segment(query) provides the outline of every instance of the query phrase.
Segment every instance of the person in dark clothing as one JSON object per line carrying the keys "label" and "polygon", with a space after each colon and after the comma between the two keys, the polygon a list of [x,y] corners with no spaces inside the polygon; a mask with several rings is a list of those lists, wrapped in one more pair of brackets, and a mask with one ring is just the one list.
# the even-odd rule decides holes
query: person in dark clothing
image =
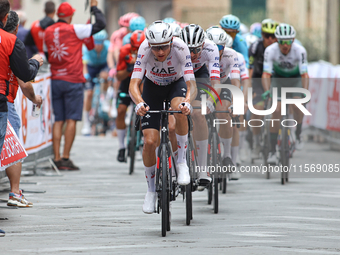
{"label": "person in dark clothing", "polygon": [[[42,57],[38,55],[29,60],[27,58],[26,50],[24,44],[14,35],[3,30],[4,26],[7,22],[8,14],[10,10],[10,5],[8,0],[0,0],[0,36],[1,40],[0,47],[0,118],[0,153],[2,149],[6,133],[8,112],[7,103],[7,96],[9,93],[10,68],[15,75],[24,82],[32,81],[36,76],[39,68],[43,63]],[[0,234],[4,236],[4,232],[1,229]]]}
{"label": "person in dark clothing", "polygon": [[[17,38],[18,38],[23,42],[24,42],[26,37],[29,32],[29,30],[25,28],[25,24],[27,19],[26,16],[25,12],[21,11],[17,11],[17,15],[18,15],[20,20],[19,27],[17,34]],[[38,51],[35,45],[25,45],[28,58],[31,58],[34,54],[34,53],[38,52]]]}
{"label": "person in dark clothing", "polygon": [[56,11],[55,5],[53,1],[48,1],[45,3],[45,7],[44,11],[46,15],[43,19],[33,22],[31,28],[26,37],[24,41],[25,45],[28,46],[36,46],[37,50],[38,51],[34,53],[43,53],[43,46],[44,32],[46,28],[54,24],[55,22],[53,18],[54,18]]}

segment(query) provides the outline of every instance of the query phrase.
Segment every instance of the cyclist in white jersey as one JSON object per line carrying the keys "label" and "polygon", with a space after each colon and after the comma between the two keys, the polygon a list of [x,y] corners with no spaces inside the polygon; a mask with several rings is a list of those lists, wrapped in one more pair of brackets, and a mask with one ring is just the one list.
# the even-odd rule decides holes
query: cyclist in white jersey
{"label": "cyclist in white jersey", "polygon": [[[220,83],[220,78],[219,55],[218,49],[215,43],[205,38],[204,30],[199,25],[191,24],[182,29],[180,37],[188,46],[190,51],[191,59],[196,80],[197,88],[197,96],[193,102],[193,106],[201,106],[201,94],[208,94],[203,90],[210,90],[209,88],[214,87],[215,85]],[[198,163],[201,168],[206,170],[207,162],[208,138],[208,128],[205,116],[201,114],[201,110],[194,110],[193,114],[194,128],[194,138],[196,142],[196,146],[198,155]],[[198,171],[199,186],[198,190],[202,191],[212,180],[207,171]],[[213,99],[208,97],[207,104],[210,111],[214,111]],[[220,89],[215,89],[219,95]],[[217,94],[213,96],[217,99]]]}
{"label": "cyclist in white jersey", "polygon": [[[304,47],[294,42],[296,34],[295,29],[291,26],[287,24],[281,24],[276,28],[275,35],[278,40],[278,42],[267,47],[264,54],[264,63],[263,68],[262,83],[265,91],[264,96],[268,95],[270,92],[270,87],[276,87],[278,90],[278,98],[281,99],[281,87],[302,87],[308,90],[309,83],[307,53]],[[271,152],[268,158],[268,163],[273,164],[277,161],[276,154],[276,147],[277,139],[280,123],[276,121],[270,129],[271,137]],[[300,137],[303,117],[303,113],[293,104],[294,118],[297,122],[296,137],[296,149],[302,149],[302,142]],[[281,119],[281,102],[278,102],[277,109],[273,114],[272,119]],[[291,93],[290,97],[297,98],[303,97],[302,93]]]}
{"label": "cyclist in white jersey", "polygon": [[[173,38],[173,34],[169,24],[159,21],[154,21],[148,28],[145,34],[147,39],[140,46],[131,79],[129,90],[130,95],[136,106],[135,110],[138,115],[143,116],[141,122],[144,138],[143,160],[145,167],[145,171],[148,185],[148,189],[143,206],[143,212],[151,214],[155,211],[156,192],[155,187],[156,155],[155,151],[159,143],[160,114],[147,114],[148,109],[157,110],[163,109],[163,100],[168,99],[171,103],[172,110],[181,110],[183,114],[175,114],[176,122],[176,134],[178,146],[178,155],[177,162],[178,178],[177,180],[180,185],[187,185],[190,181],[190,177],[186,161],[186,152],[188,133],[188,123],[186,115],[190,114],[190,90],[194,97],[196,93],[196,86],[188,47],[178,38]],[[139,85],[144,77],[145,72],[145,78],[142,96],[139,89]]]}
{"label": "cyclist in white jersey", "polygon": [[[232,39],[224,30],[217,26],[213,26],[206,30],[208,39],[214,42],[217,46],[219,50],[219,60],[221,76],[221,84],[231,84],[240,88],[240,76],[239,61],[237,52],[234,50],[225,46],[231,41],[232,45]],[[231,120],[230,114],[224,113],[219,113],[215,115],[219,119],[225,119],[229,122],[225,125],[221,125],[219,131],[220,139],[223,145],[223,153],[222,157],[223,161],[223,165],[227,167],[233,167],[234,163],[232,159],[232,146],[233,128],[230,124]],[[216,109],[218,111],[224,111],[228,110],[231,105],[232,101],[232,97],[230,89],[222,88],[220,95],[222,101],[222,105],[218,102]]]}
{"label": "cyclist in white jersey", "polygon": [[[231,147],[231,158],[234,166],[240,164],[239,156],[238,158],[239,153],[243,148],[245,141],[247,126],[241,123],[245,123],[243,120],[244,116],[240,116],[240,128],[237,128],[237,126],[233,126],[232,138]],[[241,88],[244,94],[244,98],[245,112],[247,111],[247,96],[248,88],[250,85],[249,74],[244,57],[241,53],[237,52],[239,69],[240,70]],[[241,176],[240,172],[234,172],[230,176],[230,180],[238,180]],[[231,36],[227,34],[227,40],[226,47],[231,48],[233,44],[233,40]]]}

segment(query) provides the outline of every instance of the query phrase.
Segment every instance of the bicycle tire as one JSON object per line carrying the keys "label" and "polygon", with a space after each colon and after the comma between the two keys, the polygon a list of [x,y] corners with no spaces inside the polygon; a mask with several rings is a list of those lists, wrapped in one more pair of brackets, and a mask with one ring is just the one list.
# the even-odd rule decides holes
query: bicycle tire
{"label": "bicycle tire", "polygon": [[288,128],[286,127],[282,127],[281,132],[281,146],[280,155],[282,167],[281,174],[281,183],[283,186],[286,182],[286,176],[285,167],[286,169],[289,165],[289,146],[288,142],[289,142],[288,132]]}
{"label": "bicycle tire", "polygon": [[[213,183],[214,191],[213,189],[214,205],[214,213],[217,214],[218,212],[218,197],[219,189],[218,185],[219,181],[219,175],[217,171],[215,171],[213,175]],[[217,154],[218,149],[217,144],[217,139],[215,135],[213,135],[212,143],[211,154],[212,160],[211,158],[212,163],[212,167],[213,165],[216,169],[218,165]]]}
{"label": "bicycle tire", "polygon": [[224,173],[222,176],[223,176],[222,179],[222,193],[225,194],[227,193],[227,174]]}
{"label": "bicycle tire", "polygon": [[131,117],[130,128],[130,135],[129,150],[130,160],[129,173],[130,175],[133,173],[134,169],[135,158],[136,148],[136,140],[137,132],[134,127],[136,120],[136,114],[137,113],[133,112]]}
{"label": "bicycle tire", "polygon": [[188,149],[186,155],[187,163],[189,170],[190,179],[190,183],[189,184],[185,186],[185,190],[186,208],[186,225],[190,225],[190,221],[192,220],[192,184],[193,166],[193,162],[191,154],[192,150],[192,146],[193,145],[189,144]]}
{"label": "bicycle tire", "polygon": [[268,121],[266,121],[263,139],[263,153],[264,165],[267,166],[267,170],[266,177],[268,179],[270,179],[270,175],[269,166],[268,162],[267,162],[270,150],[270,125]]}
{"label": "bicycle tire", "polygon": [[169,188],[170,190],[169,181],[169,175],[168,177],[169,169],[169,164],[167,155],[168,155],[167,151],[165,146],[162,147],[161,164],[161,170],[162,178],[161,176],[162,182],[161,194],[162,202],[161,200],[162,220],[162,236],[165,237],[169,227],[169,211],[170,195]]}

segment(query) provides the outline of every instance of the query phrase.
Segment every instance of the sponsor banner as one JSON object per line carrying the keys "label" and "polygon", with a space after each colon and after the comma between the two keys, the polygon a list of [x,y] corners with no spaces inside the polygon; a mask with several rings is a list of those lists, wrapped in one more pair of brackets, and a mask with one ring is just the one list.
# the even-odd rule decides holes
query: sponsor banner
{"label": "sponsor banner", "polygon": [[50,74],[44,74],[36,77],[35,81],[36,82],[32,83],[35,93],[43,97],[43,103],[38,117],[33,117],[32,115],[33,103],[26,98],[22,92],[19,88],[18,91],[17,96],[15,100],[15,107],[21,121],[21,128],[19,134],[19,138],[24,147],[29,154],[34,153],[51,145],[52,145],[52,113],[51,90],[51,81]]}
{"label": "sponsor banner", "polygon": [[9,121],[7,121],[7,129],[2,151],[1,150],[0,167],[0,171],[4,170],[10,166],[19,162],[22,162],[24,158],[26,158],[28,155],[22,144],[16,134],[14,130]]}
{"label": "sponsor banner", "polygon": [[332,131],[340,132],[340,66],[334,66],[329,63],[322,61],[311,63],[308,67],[308,71],[310,78],[309,90],[311,93],[311,101],[307,105],[307,109],[311,112],[312,116],[304,116],[304,124],[308,126],[313,126],[322,129]]}

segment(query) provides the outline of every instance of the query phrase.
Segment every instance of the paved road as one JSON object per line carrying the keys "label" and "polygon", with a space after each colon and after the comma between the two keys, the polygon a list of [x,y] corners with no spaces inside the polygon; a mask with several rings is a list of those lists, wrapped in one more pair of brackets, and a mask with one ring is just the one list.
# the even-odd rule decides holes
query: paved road
{"label": "paved road", "polygon": [[[263,175],[256,173],[243,174],[243,178],[236,182],[229,182],[228,193],[220,196],[220,210],[218,215],[213,214],[212,206],[208,205],[206,192],[194,192],[194,219],[191,226],[185,226],[185,206],[180,197],[172,205],[172,231],[164,238],[160,235],[160,215],[144,215],[141,210],[146,188],[144,172],[141,162],[137,163],[137,169],[133,176],[128,176],[126,165],[116,163],[117,140],[111,138],[77,137],[71,157],[82,169],[78,172],[62,172],[63,176],[43,176],[23,177],[21,188],[31,191],[46,191],[46,193],[26,193],[27,198],[35,204],[33,208],[15,209],[7,207],[5,203],[0,203],[0,217],[9,219],[0,221],[0,228],[6,231],[6,236],[0,239],[0,254],[133,254],[205,254],[299,254],[339,254],[340,218],[340,195],[338,174],[326,175],[315,175],[303,173],[292,173],[290,182],[286,186],[279,185],[279,174],[274,174],[272,179],[266,180]],[[339,163],[339,153],[330,151],[327,145],[308,143],[305,151],[296,153],[292,164],[319,163]],[[0,189],[8,188],[8,183],[1,183]],[[0,197],[6,199],[8,194],[0,191]]]}

